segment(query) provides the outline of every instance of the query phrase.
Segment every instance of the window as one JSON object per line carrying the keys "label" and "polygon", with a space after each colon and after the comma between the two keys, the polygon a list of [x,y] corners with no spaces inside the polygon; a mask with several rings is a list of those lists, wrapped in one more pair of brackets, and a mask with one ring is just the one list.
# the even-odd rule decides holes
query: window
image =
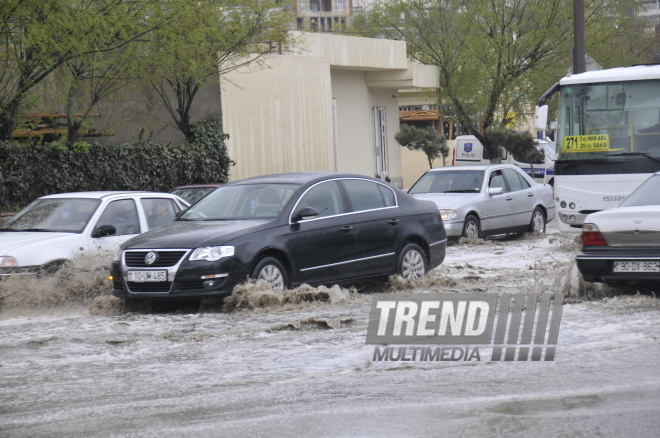
{"label": "window", "polygon": [[346,9],[346,4],[345,0],[339,0],[335,2],[336,11],[345,11]]}
{"label": "window", "polygon": [[299,2],[299,11],[303,11],[301,12],[307,11],[307,2],[303,1]]}
{"label": "window", "polygon": [[314,209],[319,213],[319,217],[325,217],[344,213],[344,210],[341,195],[336,181],[327,181],[314,186],[303,195],[298,204],[295,211],[294,216],[303,208],[310,207]]}
{"label": "window", "polygon": [[531,187],[528,181],[523,176],[519,174],[520,175],[518,175],[522,185],[523,190]]}
{"label": "window", "polygon": [[310,11],[314,12],[318,12],[319,10],[319,1],[317,0],[316,1],[312,0],[311,2],[310,0]]}
{"label": "window", "polygon": [[503,169],[503,172],[512,191],[518,191],[523,189],[522,185],[518,176],[518,172],[512,169]]}
{"label": "window", "polygon": [[115,235],[123,235],[136,234],[140,233],[140,227],[136,205],[134,201],[130,199],[113,201],[108,204],[98,221],[95,228],[96,229],[103,225],[113,225],[116,230]]}
{"label": "window", "polygon": [[356,212],[387,207],[396,205],[393,195],[386,195],[388,190],[391,194],[391,190],[383,187],[386,190],[381,190],[381,185],[377,183],[365,180],[353,179],[344,179],[342,182],[348,193],[349,198],[352,205],[352,210]]}
{"label": "window", "polygon": [[503,193],[507,191],[504,178],[502,171],[497,170],[499,171],[494,171],[490,173],[489,180],[489,188],[496,188],[500,187],[503,189]]}
{"label": "window", "polygon": [[148,228],[149,230],[163,226],[173,221],[177,210],[170,199],[163,199],[152,198],[148,199],[140,199],[147,219]]}

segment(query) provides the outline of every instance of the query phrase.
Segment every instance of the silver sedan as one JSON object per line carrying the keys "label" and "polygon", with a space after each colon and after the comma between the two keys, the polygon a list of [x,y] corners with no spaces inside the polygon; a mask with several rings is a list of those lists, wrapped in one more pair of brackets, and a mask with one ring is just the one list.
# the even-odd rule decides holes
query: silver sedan
{"label": "silver sedan", "polygon": [[527,231],[545,232],[546,223],[555,218],[555,211],[551,185],[537,183],[517,166],[505,164],[500,165],[456,166],[436,168],[428,171],[417,181],[408,192],[417,198],[433,201],[439,209],[448,237],[461,237],[475,238],[491,235],[523,232]]}

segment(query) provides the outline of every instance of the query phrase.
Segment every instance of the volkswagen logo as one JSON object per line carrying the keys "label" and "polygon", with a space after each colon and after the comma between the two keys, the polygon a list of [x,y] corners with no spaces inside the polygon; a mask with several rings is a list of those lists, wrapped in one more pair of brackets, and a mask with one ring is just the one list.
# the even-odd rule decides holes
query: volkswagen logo
{"label": "volkswagen logo", "polygon": [[157,253],[155,251],[151,251],[147,253],[144,259],[145,264],[150,265],[151,265],[156,262],[156,261],[158,257]]}

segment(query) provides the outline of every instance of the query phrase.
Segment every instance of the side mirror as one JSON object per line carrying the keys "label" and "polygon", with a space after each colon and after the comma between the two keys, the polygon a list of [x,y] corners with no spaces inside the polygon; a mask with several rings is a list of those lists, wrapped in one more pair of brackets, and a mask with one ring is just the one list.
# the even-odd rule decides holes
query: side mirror
{"label": "side mirror", "polygon": [[301,220],[310,219],[319,216],[320,213],[315,209],[311,207],[304,207],[299,210],[297,214],[293,216],[292,220],[294,221],[292,222],[297,222]]}
{"label": "side mirror", "polygon": [[92,235],[93,238],[108,236],[117,234],[116,233],[116,228],[112,225],[101,225]]}
{"label": "side mirror", "polygon": [[545,131],[547,128],[547,120],[548,108],[547,104],[542,106],[537,106],[535,110],[534,122],[533,126],[535,130],[540,131]]}
{"label": "side mirror", "polygon": [[492,188],[488,188],[488,192],[491,196],[494,195],[498,195],[503,193],[503,188],[501,187],[494,187]]}

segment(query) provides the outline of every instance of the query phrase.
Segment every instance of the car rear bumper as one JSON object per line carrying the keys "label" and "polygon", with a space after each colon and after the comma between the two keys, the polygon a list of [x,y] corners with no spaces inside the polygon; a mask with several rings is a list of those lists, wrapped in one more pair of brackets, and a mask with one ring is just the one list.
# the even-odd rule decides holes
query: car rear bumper
{"label": "car rear bumper", "polygon": [[584,252],[576,256],[577,266],[585,281],[594,282],[616,282],[639,281],[660,281],[660,272],[613,272],[614,261],[654,262],[660,262],[660,248],[648,249],[649,248],[627,249],[623,249],[616,248],[612,249]]}

